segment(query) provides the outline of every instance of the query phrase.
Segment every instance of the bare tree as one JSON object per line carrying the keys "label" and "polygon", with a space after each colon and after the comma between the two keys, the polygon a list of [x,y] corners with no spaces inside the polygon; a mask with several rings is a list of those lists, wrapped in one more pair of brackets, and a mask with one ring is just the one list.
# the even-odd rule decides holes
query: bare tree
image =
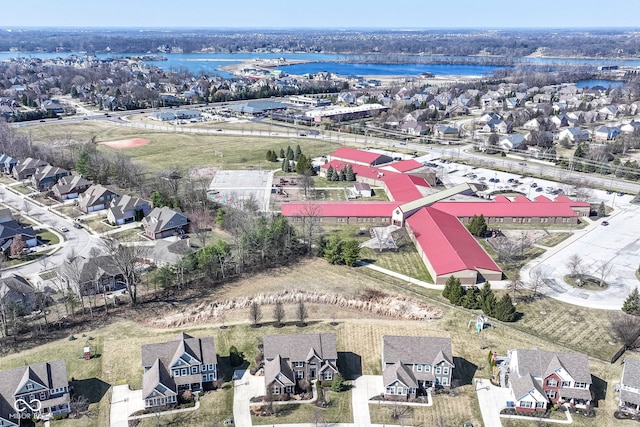
{"label": "bare tree", "polygon": [[517,294],[519,294],[524,287],[524,283],[520,280],[520,274],[516,273],[514,277],[507,286],[507,289],[513,292],[513,300],[515,301]]}
{"label": "bare tree", "polygon": [[309,197],[314,200],[313,194],[314,184],[314,180],[311,174],[310,173],[306,173],[302,175],[301,182],[305,198]]}
{"label": "bare tree", "polygon": [[611,272],[613,268],[613,266],[610,261],[607,261],[603,260],[596,263],[596,270],[598,273],[600,281],[600,287],[604,287],[606,283],[606,279],[609,275]]}
{"label": "bare tree", "polygon": [[576,278],[578,286],[582,286],[582,280],[585,273],[585,268],[583,260],[578,253],[571,255],[566,264],[567,268],[570,270],[572,277]]}
{"label": "bare tree", "polygon": [[545,282],[547,278],[545,274],[541,268],[535,268],[530,271],[530,277],[529,288],[533,293],[532,298],[535,299],[542,288],[546,286]]}
{"label": "bare tree", "polygon": [[100,244],[109,256],[108,259],[112,266],[116,267],[120,271],[123,276],[125,285],[130,297],[131,305],[136,307],[138,294],[137,293],[140,280],[140,274],[138,264],[141,260],[145,259],[150,247],[141,245],[136,242],[123,242],[111,236],[106,236],[101,239]]}
{"label": "bare tree", "polygon": [[273,315],[275,322],[275,326],[279,327],[283,325],[283,323],[285,316],[285,311],[283,303],[281,301],[277,301],[274,307],[273,311]]}
{"label": "bare tree", "polygon": [[204,248],[215,221],[212,211],[204,207],[199,207],[192,211],[189,216],[192,224],[192,230]]}
{"label": "bare tree", "polygon": [[296,311],[296,315],[299,322],[301,326],[305,326],[306,324],[306,320],[308,316],[308,312],[304,303],[303,299],[300,299],[297,306]]}
{"label": "bare tree", "polygon": [[259,327],[259,323],[262,318],[262,313],[260,305],[255,301],[253,301],[250,306],[249,315],[253,327]]}
{"label": "bare tree", "polygon": [[610,325],[611,331],[615,337],[622,341],[626,349],[632,349],[637,347],[638,338],[640,337],[640,317],[619,312],[618,312],[611,315],[610,320]]}
{"label": "bare tree", "polygon": [[321,230],[321,210],[320,205],[314,203],[310,203],[303,206],[298,213],[299,217],[301,217],[303,234],[303,238],[305,239],[307,247],[307,253],[311,253],[312,248]]}

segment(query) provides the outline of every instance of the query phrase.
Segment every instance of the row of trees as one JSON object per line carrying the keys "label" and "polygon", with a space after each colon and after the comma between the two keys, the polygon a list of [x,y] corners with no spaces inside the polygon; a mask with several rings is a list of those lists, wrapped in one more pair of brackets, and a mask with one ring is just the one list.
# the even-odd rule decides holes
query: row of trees
{"label": "row of trees", "polygon": [[[281,301],[277,301],[272,310],[272,315],[275,327],[281,327],[285,325],[286,311],[284,305]],[[260,327],[263,316],[261,305],[254,300],[249,307],[249,319],[253,327]],[[295,317],[299,326],[305,326],[308,318],[308,311],[303,300],[301,298],[295,306]]]}
{"label": "row of trees", "polygon": [[508,293],[503,294],[501,298],[497,300],[490,286],[490,282],[486,282],[480,290],[476,286],[463,287],[459,279],[452,276],[446,282],[442,295],[449,300],[451,304],[463,307],[469,309],[481,309],[485,315],[504,322],[512,322],[516,320],[517,314],[512,299]]}
{"label": "row of trees", "polygon": [[355,181],[356,177],[352,167],[350,164],[342,167],[339,171],[337,168],[334,168],[330,165],[327,169],[327,180],[332,181]]}

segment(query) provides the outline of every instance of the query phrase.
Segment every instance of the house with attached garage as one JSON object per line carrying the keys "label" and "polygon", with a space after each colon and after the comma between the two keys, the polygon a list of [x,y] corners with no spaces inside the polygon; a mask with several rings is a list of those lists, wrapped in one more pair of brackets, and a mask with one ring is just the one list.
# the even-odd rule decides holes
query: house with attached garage
{"label": "house with attached garage", "polygon": [[55,198],[60,201],[78,198],[80,194],[84,192],[94,184],[80,175],[68,175],[60,178],[51,189]]}
{"label": "house with attached garage", "polygon": [[184,333],[180,333],[170,341],[162,343],[142,345],[142,365],[144,369],[143,380],[143,398],[146,408],[176,403],[178,395],[187,389],[193,392],[200,392],[206,387],[213,387],[213,382],[217,380],[218,364],[215,345],[213,337],[196,338]]}
{"label": "house with attached garage", "polygon": [[640,360],[629,358],[625,358],[623,365],[623,369],[620,384],[619,399],[618,404],[620,411],[636,414],[640,411]]}
{"label": "house with attached garage", "polygon": [[172,236],[177,234],[181,235],[188,232],[190,221],[188,217],[177,211],[167,207],[160,208],[154,208],[142,221],[146,237],[154,240]]}
{"label": "house with attached garage", "polygon": [[140,198],[123,195],[115,199],[112,199],[107,212],[107,220],[114,225],[120,225],[142,220],[149,212],[151,210],[149,201]]}
{"label": "house with attached garage", "polygon": [[48,163],[44,161],[37,159],[28,158],[21,160],[13,167],[12,174],[15,180],[20,180],[29,179],[34,173],[38,168],[48,166]]}
{"label": "house with attached garage", "polygon": [[99,184],[95,184],[90,187],[78,197],[78,207],[83,213],[89,213],[107,209],[112,201],[113,200],[120,196],[118,194]]}
{"label": "house with attached garage", "polygon": [[32,416],[43,418],[70,413],[70,399],[66,365],[65,359],[56,360],[24,366],[0,372],[0,427],[16,427],[24,424],[20,422],[25,419],[30,420]]}
{"label": "house with attached garage", "polygon": [[553,352],[536,349],[515,349],[508,352],[509,365],[508,385],[511,390],[511,400],[507,402],[507,407],[514,407],[517,412],[529,412],[544,411],[548,409],[550,405],[555,404],[584,408],[592,402],[591,386],[592,382],[588,358],[585,354]]}
{"label": "house with attached garage", "polygon": [[336,337],[334,333],[322,333],[318,334],[302,334],[268,335],[263,337],[263,342],[265,385],[274,395],[295,394],[298,381],[303,380],[312,381],[316,380],[329,381],[333,380],[334,375],[338,373],[337,362]]}
{"label": "house with attached garage", "polygon": [[426,395],[426,391],[431,388],[442,388],[449,389],[451,386],[453,371],[455,367],[451,349],[451,339],[445,338],[410,336],[382,336],[382,360],[384,395],[388,397],[399,397],[411,399]]}
{"label": "house with attached garage", "polygon": [[11,275],[0,279],[0,305],[7,307],[13,305],[18,307],[26,313],[30,312],[36,308],[36,296],[34,287],[23,277],[16,274]]}
{"label": "house with attached garage", "polygon": [[46,191],[50,189],[63,177],[70,175],[69,171],[65,169],[49,165],[37,168],[31,177],[31,185],[39,191]]}

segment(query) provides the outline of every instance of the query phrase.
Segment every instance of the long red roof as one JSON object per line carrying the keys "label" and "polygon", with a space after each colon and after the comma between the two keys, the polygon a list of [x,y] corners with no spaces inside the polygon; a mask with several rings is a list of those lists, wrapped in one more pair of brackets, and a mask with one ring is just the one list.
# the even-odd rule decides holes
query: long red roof
{"label": "long red roof", "polygon": [[364,151],[346,147],[341,147],[330,155],[332,159],[337,158],[344,159],[371,164],[375,163],[380,157],[389,157],[382,154],[369,151]]}
{"label": "long red roof", "polygon": [[450,274],[465,270],[473,270],[482,269],[492,271],[502,271],[497,265],[458,219],[454,216],[438,210],[432,207],[424,207],[406,220],[408,224],[416,238],[416,239],[438,276]]}
{"label": "long red roof", "polygon": [[457,217],[471,217],[475,215],[483,215],[486,217],[573,217],[578,216],[572,208],[572,203],[562,201],[558,202],[554,202],[545,198],[540,200],[537,197],[533,202],[525,197],[521,198],[517,197],[513,202],[506,198],[492,201],[484,201],[461,202],[443,201],[435,203],[433,207],[441,211]]}
{"label": "long red roof", "polygon": [[282,205],[282,215],[289,217],[305,217],[309,216],[326,217],[391,217],[393,210],[398,207],[400,203],[394,202],[346,202],[298,202],[286,203]]}
{"label": "long red roof", "polygon": [[425,166],[414,159],[410,159],[406,160],[403,160],[395,162],[394,163],[385,165],[385,167],[393,168],[395,170],[401,173],[407,172],[413,170],[423,167]]}

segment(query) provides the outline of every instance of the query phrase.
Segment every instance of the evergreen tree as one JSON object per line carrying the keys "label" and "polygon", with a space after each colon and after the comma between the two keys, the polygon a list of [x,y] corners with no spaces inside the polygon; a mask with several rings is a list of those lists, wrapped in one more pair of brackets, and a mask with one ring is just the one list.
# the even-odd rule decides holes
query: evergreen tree
{"label": "evergreen tree", "polygon": [[267,161],[271,161],[272,155],[273,154],[272,150],[267,150],[266,155],[266,157],[265,155]]}
{"label": "evergreen tree", "polygon": [[294,156],[294,160],[296,160],[296,162],[302,153],[299,143],[296,147]]}
{"label": "evergreen tree", "polygon": [[346,179],[346,167],[343,167],[340,172],[339,180],[341,181],[345,181]]}
{"label": "evergreen tree", "polygon": [[445,298],[449,299],[451,292],[451,290],[455,281],[456,280],[454,276],[450,276],[447,280],[444,288],[442,294]]}
{"label": "evergreen tree", "polygon": [[76,169],[78,173],[87,179],[93,179],[89,174],[91,165],[89,154],[84,150],[80,155],[76,163]]}
{"label": "evergreen tree", "polygon": [[279,158],[285,158],[285,152],[283,148],[281,148],[279,154]]}
{"label": "evergreen tree", "polygon": [[479,308],[483,310],[484,314],[488,316],[492,316],[494,309],[496,301],[495,296],[492,291],[490,283],[486,281],[479,293],[478,297],[478,301],[480,306]]}
{"label": "evergreen tree", "polygon": [[339,264],[343,263],[344,259],[342,250],[343,246],[343,243],[341,239],[338,235],[332,235],[326,242],[323,255],[326,261],[332,264]]}
{"label": "evergreen tree", "polygon": [[356,266],[357,261],[360,256],[360,250],[359,243],[354,239],[348,239],[343,244],[342,251],[344,262],[347,266],[353,267]]}
{"label": "evergreen tree", "polygon": [[340,176],[338,171],[336,170],[338,169],[334,169],[333,172],[331,179],[331,181],[338,181],[340,180]]}
{"label": "evergreen tree", "polygon": [[637,286],[628,296],[624,302],[622,307],[622,311],[628,314],[637,315],[639,314],[640,304],[640,295]]}
{"label": "evergreen tree", "polygon": [[486,234],[487,228],[486,220],[482,214],[480,216],[474,215],[467,226],[468,229],[471,234],[477,237],[482,237]]}
{"label": "evergreen tree", "polygon": [[332,383],[331,386],[332,391],[337,392],[341,392],[345,390],[344,380],[340,373],[336,373],[333,377]]}
{"label": "evergreen tree", "polygon": [[495,312],[494,317],[499,320],[505,322],[511,322],[515,320],[516,310],[511,298],[509,294],[505,293],[498,302],[495,307]]}
{"label": "evergreen tree", "polygon": [[327,169],[326,175],[327,179],[327,180],[331,181],[333,176],[334,170],[332,166],[330,165]]}
{"label": "evergreen tree", "polygon": [[478,294],[478,290],[476,287],[472,287],[467,289],[465,294],[462,300],[462,307],[469,309],[475,309],[479,308]]}
{"label": "evergreen tree", "polygon": [[449,300],[452,304],[457,305],[462,305],[462,300],[465,294],[465,292],[461,285],[460,279],[456,278],[453,282],[449,296]]}
{"label": "evergreen tree", "polygon": [[298,174],[305,175],[313,175],[313,167],[310,160],[306,158],[305,154],[301,154],[296,164],[296,171]]}
{"label": "evergreen tree", "polygon": [[289,160],[293,160],[294,156],[294,153],[291,147],[289,146],[288,145],[286,152],[286,156]]}
{"label": "evergreen tree", "polygon": [[345,175],[346,181],[354,181],[356,180],[355,175],[353,171],[353,169],[351,165],[348,165],[346,171]]}
{"label": "evergreen tree", "polygon": [[606,211],[605,206],[603,202],[601,202],[598,207],[597,212],[598,219],[599,218],[601,218],[605,216],[606,215]]}

